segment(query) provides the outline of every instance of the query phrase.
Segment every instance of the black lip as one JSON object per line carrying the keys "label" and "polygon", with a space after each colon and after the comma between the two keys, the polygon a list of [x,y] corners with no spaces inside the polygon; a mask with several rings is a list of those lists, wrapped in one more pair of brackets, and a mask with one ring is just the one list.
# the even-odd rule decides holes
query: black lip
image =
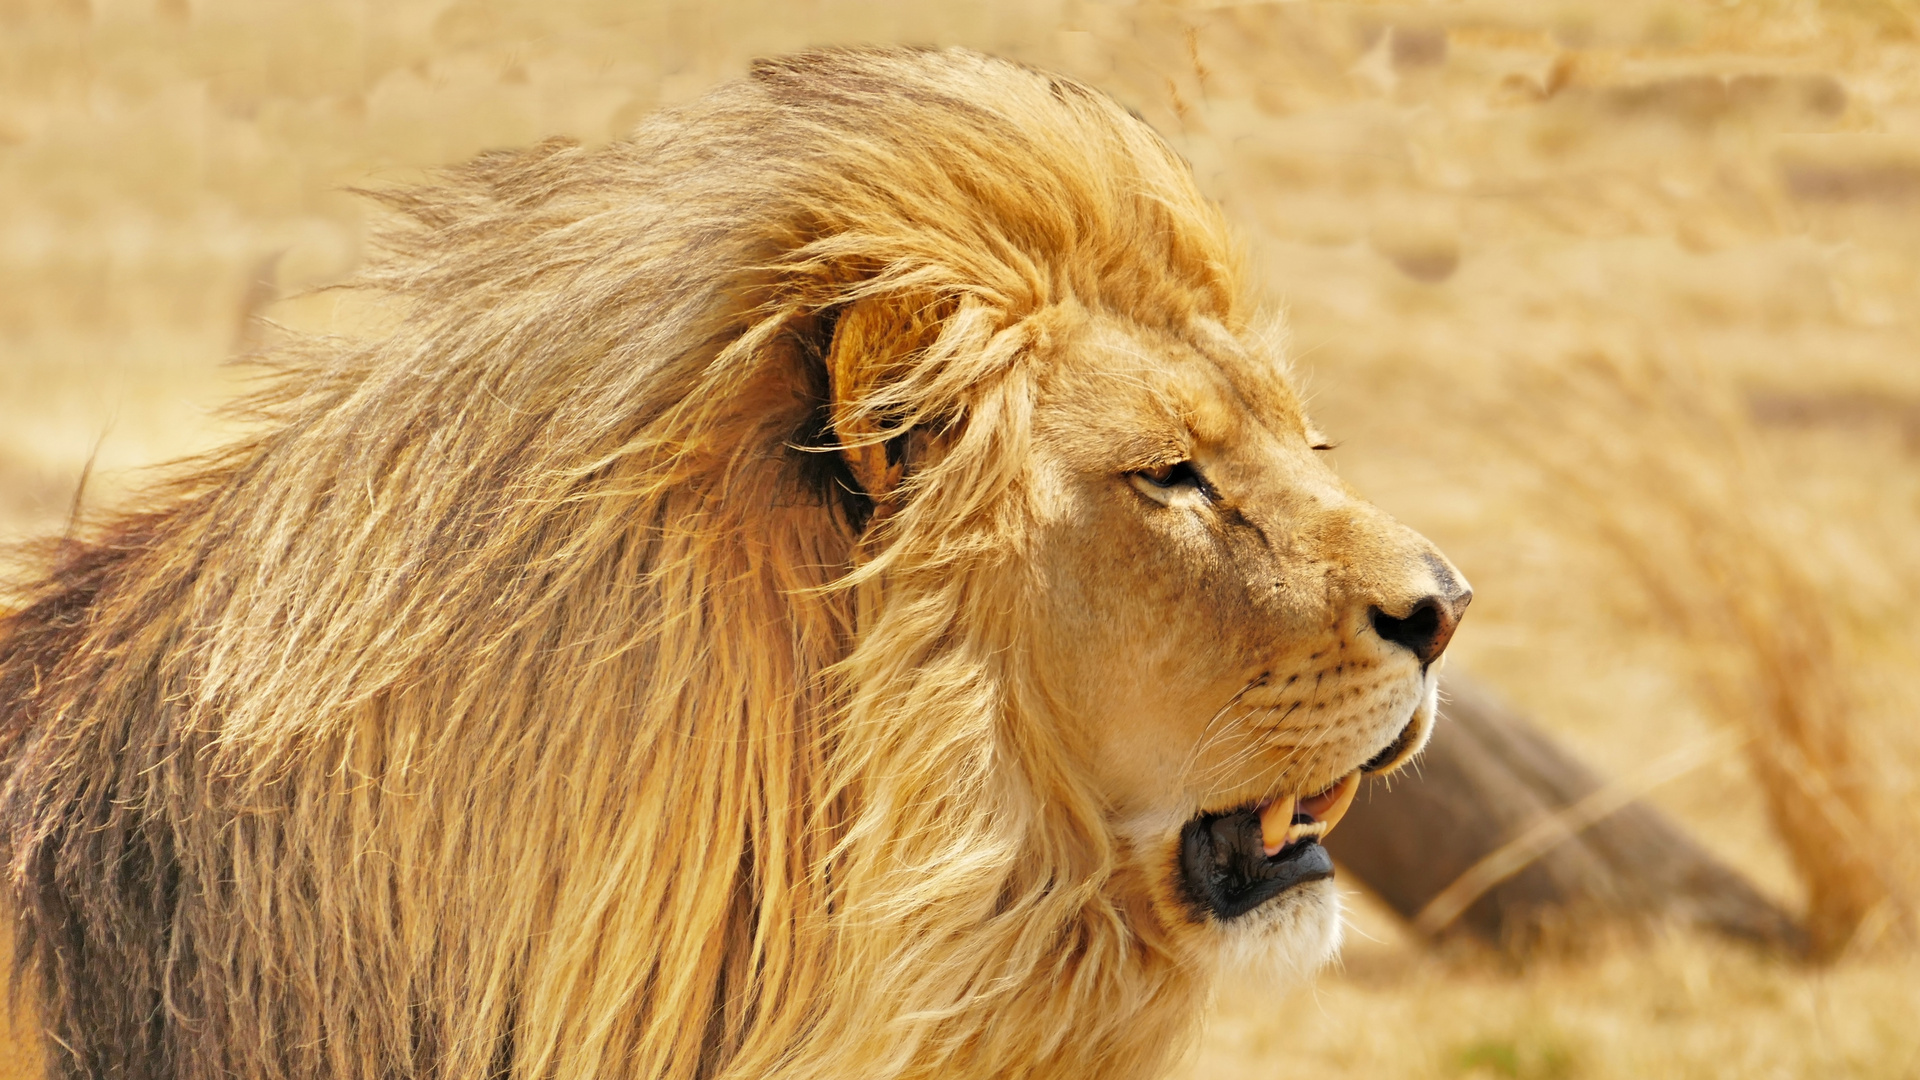
{"label": "black lip", "polygon": [[1236,918],[1296,886],[1335,876],[1331,855],[1312,837],[1289,845],[1270,858],[1264,854],[1258,810],[1250,806],[1222,814],[1197,817],[1182,828],[1178,876],[1197,920],[1210,915],[1223,921]]}

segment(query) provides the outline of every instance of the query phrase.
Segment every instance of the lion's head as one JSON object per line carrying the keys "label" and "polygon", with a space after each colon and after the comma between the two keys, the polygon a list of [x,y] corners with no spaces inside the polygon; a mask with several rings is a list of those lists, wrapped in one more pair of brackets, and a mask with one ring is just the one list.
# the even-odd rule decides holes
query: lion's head
{"label": "lion's head", "polygon": [[782,60],[599,151],[559,143],[480,159],[433,187],[387,195],[405,221],[362,284],[392,305],[392,322],[361,340],[305,340],[280,350],[260,434],[182,478],[156,510],[120,519],[65,559],[0,632],[0,714],[7,722],[6,818],[14,901],[60,1059],[73,1075],[837,1077],[1152,1074],[1190,1028],[1223,957],[1268,952],[1304,969],[1330,952],[1338,921],[1318,832],[1341,813],[1361,771],[1391,768],[1420,747],[1433,713],[1436,662],[1469,594],[1431,545],[1358,500],[1325,466],[1270,332],[1249,321],[1222,221],[1165,143],[1109,100],[1069,81],[965,52],[836,51]]}
{"label": "lion's head", "polygon": [[1062,730],[1116,833],[1159,885],[1162,919],[1184,910],[1203,955],[1229,942],[1281,953],[1301,969],[1316,965],[1337,940],[1331,862],[1314,841],[1344,813],[1363,772],[1391,771],[1423,746],[1434,715],[1436,663],[1471,595],[1458,575],[1430,544],[1354,496],[1315,455],[1325,448],[1270,350],[1234,332],[1223,316],[1200,314],[1178,327],[1143,326],[1137,316],[1087,313],[1048,366],[1035,407],[1032,473],[1035,489],[1033,668],[1053,704],[1044,714]]}

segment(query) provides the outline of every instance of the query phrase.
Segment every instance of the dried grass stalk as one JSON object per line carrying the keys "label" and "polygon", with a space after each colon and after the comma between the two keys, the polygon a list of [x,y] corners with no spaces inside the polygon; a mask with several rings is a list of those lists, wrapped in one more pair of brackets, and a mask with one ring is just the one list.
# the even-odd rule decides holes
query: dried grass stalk
{"label": "dried grass stalk", "polygon": [[1808,891],[1806,923],[1814,956],[1828,958],[1889,936],[1913,937],[1920,874],[1905,839],[1915,833],[1914,811],[1892,798],[1890,778],[1868,750],[1872,739],[1838,644],[1842,611],[1809,572],[1819,550],[1794,526],[1757,445],[1748,414],[1725,380],[1705,368],[1664,357],[1588,354],[1560,364],[1529,368],[1511,383],[1499,424],[1539,466],[1556,517],[1575,538],[1600,544],[1639,592],[1654,619],[1678,639],[1705,708],[1742,737],[1771,819]]}

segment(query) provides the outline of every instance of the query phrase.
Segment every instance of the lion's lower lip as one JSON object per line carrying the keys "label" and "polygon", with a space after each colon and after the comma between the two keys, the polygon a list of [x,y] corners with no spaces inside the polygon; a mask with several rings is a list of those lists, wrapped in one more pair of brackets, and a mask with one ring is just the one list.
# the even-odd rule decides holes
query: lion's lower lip
{"label": "lion's lower lip", "polygon": [[1259,809],[1249,806],[1226,814],[1198,816],[1182,828],[1179,875],[1190,903],[1200,918],[1209,915],[1222,920],[1232,919],[1300,885],[1334,876],[1332,860],[1314,835],[1286,844],[1270,856],[1264,849]]}

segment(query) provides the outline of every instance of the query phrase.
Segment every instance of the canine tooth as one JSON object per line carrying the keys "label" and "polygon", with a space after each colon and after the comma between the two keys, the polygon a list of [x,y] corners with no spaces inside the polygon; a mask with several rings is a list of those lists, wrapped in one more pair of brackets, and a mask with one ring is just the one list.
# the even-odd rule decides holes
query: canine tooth
{"label": "canine tooth", "polygon": [[1289,842],[1297,800],[1297,796],[1290,795],[1274,800],[1259,809],[1264,854],[1270,858]]}
{"label": "canine tooth", "polygon": [[1303,808],[1314,817],[1323,837],[1332,831],[1351,806],[1360,784],[1361,773],[1357,771],[1347,775],[1327,790],[1302,802]]}

